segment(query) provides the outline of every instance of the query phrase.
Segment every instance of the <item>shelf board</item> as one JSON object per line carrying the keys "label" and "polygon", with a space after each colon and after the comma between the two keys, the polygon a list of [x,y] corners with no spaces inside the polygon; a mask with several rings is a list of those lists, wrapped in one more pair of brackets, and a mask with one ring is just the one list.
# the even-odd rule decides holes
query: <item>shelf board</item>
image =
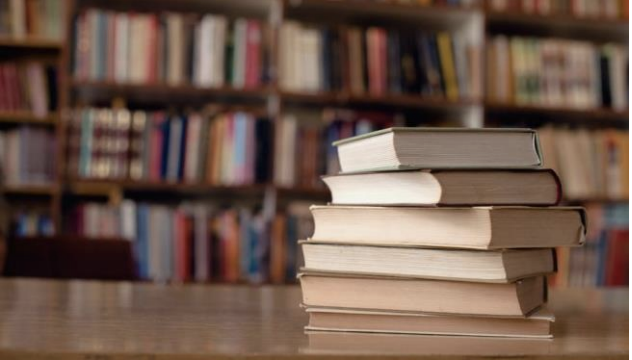
{"label": "shelf board", "polygon": [[[629,113],[627,109],[622,111],[605,108],[581,109],[577,108],[563,107],[524,105],[517,105],[486,102],[485,109],[488,116],[501,117],[504,115],[509,115],[515,119],[516,116],[535,117],[542,119],[542,117],[548,117],[555,118],[551,120],[563,122],[576,122],[593,123],[604,122],[615,123],[625,125],[629,124]],[[498,119],[489,119],[493,121]]]}
{"label": "shelf board", "polygon": [[357,0],[334,1],[330,0],[285,0],[285,18],[312,21],[323,19],[328,20],[358,22],[369,20],[373,22],[377,19],[397,22],[404,21],[423,21],[426,26],[440,24],[454,26],[461,24],[473,15],[482,13],[481,8],[477,6],[464,6],[442,5],[427,6],[392,2],[384,2]]}
{"label": "shelf board", "polygon": [[186,102],[197,101],[205,102],[221,100],[228,100],[232,99],[236,100],[253,101],[263,103],[272,91],[269,87],[265,87],[254,89],[239,89],[231,87],[209,88],[203,88],[188,84],[178,85],[169,85],[164,83],[148,84],[123,84],[107,81],[93,81],[73,80],[71,84],[79,97],[91,99],[111,101],[113,97],[121,96],[130,101],[136,101],[157,103],[158,102],[182,100]]}
{"label": "shelf board", "polygon": [[160,181],[147,181],[95,179],[75,179],[68,182],[70,186],[70,190],[78,194],[84,194],[91,195],[98,194],[102,195],[118,189],[125,191],[144,192],[163,192],[186,193],[200,193],[217,194],[226,192],[233,194],[237,192],[243,193],[254,194],[262,193],[265,189],[265,184],[258,184],[239,186],[231,186],[215,185],[195,183],[176,183]]}
{"label": "shelf board", "polygon": [[108,195],[114,191],[126,191],[150,193],[156,192],[167,193],[192,194],[202,194],[217,195],[222,194],[259,196],[269,189],[277,190],[280,196],[288,197],[301,196],[315,197],[319,198],[330,197],[329,192],[326,188],[306,187],[293,187],[281,186],[270,184],[260,184],[229,186],[192,183],[177,183],[146,181],[120,180],[84,179],[75,179],[68,182],[70,191],[77,195]]}
{"label": "shelf board", "polygon": [[58,190],[54,184],[29,185],[5,185],[0,191],[7,195],[21,195],[28,196],[32,195],[39,196],[51,196],[55,194]]}
{"label": "shelf board", "polygon": [[38,125],[55,126],[58,122],[59,117],[55,114],[49,114],[44,117],[39,117],[27,111],[7,112],[0,111],[0,124],[31,124]]}
{"label": "shelf board", "polygon": [[489,32],[494,33],[508,33],[530,34],[544,36],[554,36],[570,38],[603,41],[627,42],[628,34],[628,20],[617,18],[611,18],[579,17],[570,15],[558,14],[547,15],[533,14],[529,14],[513,11],[498,11],[488,10],[485,16]]}
{"label": "shelf board", "polygon": [[377,96],[368,94],[364,95],[353,95],[346,93],[318,93],[285,91],[280,91],[280,97],[282,100],[292,104],[303,104],[326,105],[349,106],[368,107],[430,109],[448,111],[453,111],[464,110],[471,107],[480,105],[479,101],[466,99],[455,101],[448,100],[444,98],[432,98],[420,95],[404,94]]}
{"label": "shelf board", "polygon": [[629,203],[629,198],[599,197],[586,197],[588,198],[565,199],[562,200],[562,203],[571,204],[587,204],[591,203],[606,204],[610,203],[611,204],[622,204]]}
{"label": "shelf board", "polygon": [[275,186],[276,190],[278,191],[281,196],[291,197],[296,196],[303,196],[313,198],[330,198],[330,191],[325,187],[320,188],[316,187],[308,187],[298,186],[294,187],[282,186]]}
{"label": "shelf board", "polygon": [[63,46],[63,42],[54,40],[34,38],[20,38],[0,37],[0,48],[10,48],[14,49],[18,48],[28,50],[60,50]]}

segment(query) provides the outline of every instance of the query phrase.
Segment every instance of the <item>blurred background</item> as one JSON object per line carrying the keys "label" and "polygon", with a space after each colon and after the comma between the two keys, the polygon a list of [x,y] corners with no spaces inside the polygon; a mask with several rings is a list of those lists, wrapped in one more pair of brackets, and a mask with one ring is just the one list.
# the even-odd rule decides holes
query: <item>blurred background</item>
{"label": "blurred background", "polygon": [[562,204],[586,206],[590,236],[584,248],[558,250],[558,273],[550,279],[554,287],[628,286],[628,173],[628,0],[549,0],[372,0],[0,0],[0,208],[1,219],[0,266],[5,276],[138,280],[162,282],[246,283],[293,283],[301,260],[296,240],[308,238],[313,228],[308,206],[327,202],[330,195],[318,177],[339,171],[333,140],[392,126],[537,127],[546,166],[557,170],[564,188]]}

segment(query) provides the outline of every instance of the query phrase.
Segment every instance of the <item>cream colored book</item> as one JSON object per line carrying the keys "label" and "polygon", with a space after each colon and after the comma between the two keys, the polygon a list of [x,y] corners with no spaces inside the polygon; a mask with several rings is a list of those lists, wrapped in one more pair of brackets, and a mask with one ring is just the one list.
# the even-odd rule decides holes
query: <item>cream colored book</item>
{"label": "cream colored book", "polygon": [[465,205],[469,206],[492,205],[537,205],[552,206],[557,204],[561,196],[561,188],[558,177],[553,170],[470,170],[420,170],[346,174],[322,177],[331,192],[333,204],[373,205],[433,205],[446,206]]}
{"label": "cream colored book", "polygon": [[341,140],[333,143],[337,147],[342,172],[353,172],[417,168],[493,168],[497,169],[516,168],[538,168],[542,162],[536,131],[529,129],[501,129],[437,128],[409,128],[395,127]]}
{"label": "cream colored book", "polygon": [[358,332],[406,334],[423,334],[498,337],[547,338],[552,338],[551,329],[551,323],[555,321],[553,314],[545,306],[526,318],[520,317],[515,318],[476,316],[456,316],[436,314],[384,311],[375,311],[314,307],[309,307],[305,309],[309,315],[309,322],[305,329],[319,331]]}
{"label": "cream colored book", "polygon": [[529,314],[542,305],[546,299],[546,280],[541,276],[533,277],[506,284],[434,280],[395,276],[372,276],[310,272],[299,273],[304,305],[308,307],[327,307],[372,310],[402,311],[453,314],[523,317]]}
{"label": "cream colored book", "polygon": [[532,248],[545,248],[581,245],[585,240],[585,216],[583,208],[569,207],[474,207],[470,208],[388,207],[348,206],[312,206],[310,209],[314,217],[315,229],[312,239],[317,241],[356,244],[362,244],[480,249]]}
{"label": "cream colored book", "polygon": [[555,272],[555,254],[553,249],[533,249],[489,251],[376,246],[368,245],[351,245],[311,241],[300,241],[305,263],[304,271],[310,271],[367,275],[403,276],[433,279],[507,283],[523,278]]}
{"label": "cream colored book", "polygon": [[551,355],[551,348],[554,343],[551,339],[533,338],[507,338],[471,336],[424,335],[377,333],[342,332],[324,331],[306,331],[308,338],[308,345],[302,352],[315,355],[322,354],[348,355],[352,357],[360,355],[379,357],[385,354],[394,355],[401,355],[403,359],[408,356],[418,357],[422,354],[428,357],[453,357],[464,358],[487,357],[501,358],[514,357],[527,357],[537,355]]}

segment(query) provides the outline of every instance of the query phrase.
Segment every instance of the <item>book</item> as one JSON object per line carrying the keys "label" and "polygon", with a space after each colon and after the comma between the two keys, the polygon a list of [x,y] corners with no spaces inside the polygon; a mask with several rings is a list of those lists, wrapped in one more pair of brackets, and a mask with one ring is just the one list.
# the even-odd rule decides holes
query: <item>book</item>
{"label": "book", "polygon": [[305,329],[309,331],[336,331],[373,333],[450,335],[510,337],[531,338],[552,338],[551,331],[551,325],[555,319],[552,313],[544,307],[525,318],[488,317],[472,316],[456,316],[420,313],[379,311],[370,311],[350,309],[342,309],[318,307],[309,307],[305,309],[309,316],[309,322]]}
{"label": "book", "polygon": [[[489,77],[487,83],[487,100],[496,103],[514,103],[520,105],[555,106],[581,109],[606,107],[621,111],[627,108],[625,72],[629,63],[625,49],[619,45],[611,43],[597,45],[592,42],[551,38],[547,39],[499,35],[491,38],[487,42],[487,73]],[[560,61],[547,61],[554,58]]]}
{"label": "book", "polygon": [[436,356],[467,357],[474,353],[487,357],[540,355],[545,356],[550,354],[554,341],[539,339],[485,337],[479,336],[464,336],[401,334],[345,332],[345,333],[326,331],[306,331],[308,338],[309,344],[305,350],[306,353],[316,355],[339,354],[378,356],[385,353],[406,356],[419,356],[419,354],[432,354]]}
{"label": "book", "polygon": [[[56,163],[55,152],[56,140],[52,131],[44,128],[35,128],[24,125],[9,129],[0,132],[0,166],[5,184],[14,186],[27,185],[51,185],[54,180],[56,172]],[[50,154],[50,156],[42,156],[42,154]]]}
{"label": "book", "polygon": [[[481,71],[470,65],[479,60],[471,40],[457,33],[422,34],[416,31],[371,26],[367,27],[301,24],[295,21],[285,21],[280,28],[279,83],[282,90],[302,92],[334,92],[350,90],[355,95],[368,93],[375,97],[404,94],[444,97],[451,101],[475,96],[479,90],[463,80],[476,76],[469,71]],[[472,56],[462,56],[468,52]]]}
{"label": "book", "polygon": [[538,168],[542,162],[536,131],[526,129],[477,129],[455,128],[406,128],[395,127],[348,138],[333,143],[337,148],[342,172],[352,172],[416,168]]}
{"label": "book", "polygon": [[618,199],[626,199],[628,195],[627,177],[629,172],[629,162],[627,158],[629,135],[627,131],[611,129],[603,130],[590,130],[582,129],[572,130],[555,128],[551,126],[538,129],[543,155],[545,161],[544,166],[554,169],[559,176],[564,190],[564,198],[570,200],[578,200],[595,197],[600,197]]}
{"label": "book", "polygon": [[5,61],[0,64],[0,90],[4,90],[0,96],[0,112],[25,112],[39,118],[44,118],[57,109],[57,67],[40,61]]}
{"label": "book", "polygon": [[537,205],[552,206],[557,204],[561,198],[561,185],[555,172],[549,169],[541,170],[510,171],[504,170],[438,170],[398,171],[336,175],[324,176],[322,179],[332,193],[332,204],[377,205],[436,205],[441,206],[468,205],[478,206],[483,205]]}
{"label": "book", "polygon": [[518,317],[524,317],[540,307],[546,300],[546,283],[545,278],[538,276],[506,284],[465,282],[418,279],[402,277],[386,277],[315,273],[299,273],[304,305],[310,307],[352,308],[367,310],[404,311],[451,314]]}
{"label": "book", "polygon": [[[73,111],[72,117],[68,120],[72,135],[68,144],[69,160],[68,174],[82,178],[121,179],[127,176],[136,181],[203,183],[214,185],[244,185],[267,182],[271,175],[270,160],[272,153],[270,136],[271,129],[270,120],[248,112],[226,112],[210,109],[182,112],[148,111],[136,110],[132,113],[125,108],[80,108]],[[110,142],[120,144],[116,147],[106,147]],[[209,139],[210,133],[215,133],[216,138]],[[209,171],[216,168],[216,172]]]}
{"label": "book", "polygon": [[[92,202],[81,202],[69,210],[69,216],[64,218],[63,233],[91,238],[110,238],[127,239],[133,243],[139,278],[145,280],[183,282],[238,282],[259,283],[263,282],[286,283],[296,282],[296,275],[300,261],[299,250],[296,246],[296,239],[306,237],[314,230],[306,204],[290,202],[286,210],[275,215],[276,227],[269,226],[263,213],[254,207],[246,206],[217,208],[202,201],[186,201],[165,205],[125,198],[117,205]],[[34,234],[35,222],[29,212],[21,222],[25,234]],[[275,254],[272,258],[267,254]]]}
{"label": "book", "polygon": [[545,208],[529,207],[416,208],[410,207],[370,207],[336,206],[312,206],[311,210],[314,217],[315,229],[312,240],[356,244],[364,244],[464,248],[477,249],[532,248],[581,245],[585,240],[585,215],[582,208],[566,207]]}
{"label": "book", "polygon": [[309,240],[311,241],[300,241],[305,261],[305,271],[327,272],[353,274],[406,276],[411,277],[482,282],[512,282],[522,278],[555,272],[555,263],[554,252],[548,249],[509,250],[489,251],[455,250],[382,246],[350,245]]}
{"label": "book", "polygon": [[[236,88],[255,88],[270,80],[264,74],[269,71],[263,64],[270,64],[268,42],[261,42],[262,34],[268,31],[268,26],[258,20],[246,19],[229,20],[224,16],[205,13],[200,15],[176,12],[152,13],[139,13],[103,10],[89,7],[81,10],[74,22],[74,75],[79,80],[106,80],[121,84],[157,84],[177,85],[188,84],[204,88],[212,87],[217,88],[228,84]],[[227,46],[229,42],[235,42],[238,57],[234,56]],[[237,23],[234,40],[228,33],[228,29]],[[230,74],[226,71],[227,66],[231,68]]]}

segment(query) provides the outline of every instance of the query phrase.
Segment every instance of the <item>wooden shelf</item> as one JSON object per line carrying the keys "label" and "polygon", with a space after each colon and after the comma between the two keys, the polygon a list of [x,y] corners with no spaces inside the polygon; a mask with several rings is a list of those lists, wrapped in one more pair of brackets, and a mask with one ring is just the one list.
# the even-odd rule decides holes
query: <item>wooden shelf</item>
{"label": "wooden shelf", "polygon": [[59,117],[54,114],[50,114],[44,117],[38,117],[31,113],[26,111],[12,112],[4,112],[0,111],[0,124],[29,124],[50,126],[54,126],[58,123]]}
{"label": "wooden shelf", "polygon": [[323,20],[348,21],[354,22],[368,20],[407,21],[407,20],[422,21],[427,25],[441,23],[452,26],[461,24],[474,14],[481,13],[481,7],[444,5],[428,6],[391,2],[385,2],[354,0],[335,1],[327,0],[285,0],[285,17],[303,19],[309,21],[313,19]]}
{"label": "wooden shelf", "polygon": [[268,189],[278,190],[280,196],[288,197],[303,196],[320,198],[329,197],[330,193],[326,188],[306,187],[294,187],[280,186],[272,184],[260,184],[229,186],[192,183],[177,183],[146,181],[120,180],[94,179],[75,179],[68,181],[70,191],[75,195],[102,196],[106,196],[117,190],[125,191],[149,193],[159,192],[166,193],[219,195],[219,194],[260,196]]}
{"label": "wooden shelf", "polygon": [[139,192],[165,192],[180,193],[203,194],[216,194],[227,193],[232,195],[239,194],[259,195],[265,190],[266,185],[262,184],[258,184],[238,186],[228,186],[193,183],[179,183],[146,181],[95,179],[75,179],[68,182],[71,192],[80,195],[107,195],[113,191],[117,190]]}
{"label": "wooden shelf", "polygon": [[[629,124],[629,114],[628,110],[621,111],[606,108],[584,109],[565,107],[555,107],[528,105],[518,105],[495,103],[485,103],[486,114],[490,117],[494,117],[489,120],[500,120],[495,118],[500,118],[509,115],[515,119],[520,116],[527,117],[537,117],[541,120],[550,120],[564,122],[578,122],[593,123],[602,122],[617,123],[623,125]],[[547,119],[550,117],[554,119]]]}
{"label": "wooden shelf", "polygon": [[629,198],[621,198],[599,197],[589,197],[587,198],[565,199],[562,200],[562,203],[571,204],[587,204],[591,203],[608,204],[608,203],[615,204],[622,204],[629,203]]}
{"label": "wooden shelf", "polygon": [[42,196],[51,196],[58,192],[57,186],[53,184],[43,184],[41,185],[5,185],[0,191],[7,195]]}
{"label": "wooden shelf", "polygon": [[276,186],[277,191],[279,192],[281,196],[292,197],[297,196],[301,197],[302,196],[312,198],[325,198],[329,199],[331,195],[329,190],[325,187],[321,188],[313,187],[296,187]]}
{"label": "wooden shelf", "polygon": [[5,48],[11,48],[13,49],[18,48],[28,50],[60,50],[63,46],[63,42],[54,40],[43,39],[33,38],[16,38],[0,37],[0,49]]}
{"label": "wooden shelf", "polygon": [[125,98],[131,102],[136,101],[157,103],[164,102],[185,101],[186,103],[197,102],[217,102],[223,100],[232,100],[256,102],[262,103],[272,91],[270,88],[266,87],[254,89],[239,89],[230,87],[212,88],[203,88],[188,84],[178,85],[170,85],[162,83],[150,84],[123,84],[105,81],[93,81],[73,80],[71,85],[76,92],[78,97],[83,99],[100,100],[110,101],[114,97],[120,96]]}
{"label": "wooden shelf", "polygon": [[496,11],[488,10],[486,14],[487,29],[492,33],[517,33],[525,35],[554,36],[587,40],[627,42],[628,32],[628,21],[620,18],[611,18],[579,17],[570,15],[558,14],[550,15],[528,14],[520,12],[510,11]]}
{"label": "wooden shelf", "polygon": [[346,93],[317,93],[284,91],[280,91],[280,98],[285,102],[292,104],[334,105],[341,106],[371,107],[386,108],[397,108],[430,109],[446,111],[456,111],[463,110],[480,105],[480,102],[475,100],[465,100],[451,101],[444,98],[432,98],[420,95],[408,94],[401,94],[377,96],[368,94],[364,95],[354,95]]}

